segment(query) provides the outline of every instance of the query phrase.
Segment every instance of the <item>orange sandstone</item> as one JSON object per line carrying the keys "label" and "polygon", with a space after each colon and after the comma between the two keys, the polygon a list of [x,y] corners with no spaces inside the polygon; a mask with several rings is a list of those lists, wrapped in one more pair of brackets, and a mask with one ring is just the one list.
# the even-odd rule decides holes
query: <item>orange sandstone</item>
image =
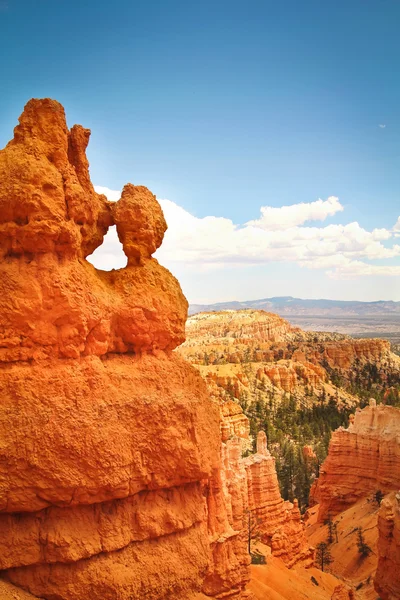
{"label": "orange sandstone", "polygon": [[275,466],[275,460],[270,454],[267,448],[266,434],[262,431],[258,434],[257,443],[257,453],[244,459],[247,479],[248,501],[249,510],[255,515],[259,524],[258,528],[262,541],[271,547],[273,555],[280,557],[289,567],[301,561],[310,565],[313,561],[313,555],[306,541],[305,532],[297,502],[291,503],[281,498]]}
{"label": "orange sandstone", "polygon": [[331,600],[354,600],[355,596],[354,597],[354,592],[344,584],[339,584],[339,585],[335,587]]}
{"label": "orange sandstone", "polygon": [[[151,256],[161,242],[167,224],[153,195],[145,188],[127,184],[118,203],[112,204],[92,189],[85,152],[90,132],[78,125],[68,131],[62,106],[53,100],[31,100],[24,110],[12,141],[0,153],[0,365],[0,565],[2,577],[38,597],[60,600],[166,598],[188,598],[200,593],[212,561],[205,493],[220,466],[219,408],[213,403],[198,372],[171,351],[183,341],[187,304],[176,279]],[[85,258],[100,245],[109,226],[115,224],[129,262],[126,268],[109,272],[97,271]]]}
{"label": "orange sandstone", "polygon": [[370,405],[362,410],[357,409],[354,420],[347,429],[341,427],[332,434],[328,455],[320,470],[320,476],[313,485],[310,496],[313,501],[320,503],[319,520],[323,521],[328,512],[336,514],[369,494],[378,490],[388,492],[400,488],[400,446],[399,442],[400,424],[400,409],[389,406],[377,405],[372,399]]}
{"label": "orange sandstone", "polygon": [[378,545],[378,552],[379,556],[377,569],[374,581],[375,588],[382,600],[397,600],[400,596],[400,579],[399,575],[400,567],[400,493],[393,492],[387,497],[382,500],[380,510],[378,514],[378,528],[379,532]]}

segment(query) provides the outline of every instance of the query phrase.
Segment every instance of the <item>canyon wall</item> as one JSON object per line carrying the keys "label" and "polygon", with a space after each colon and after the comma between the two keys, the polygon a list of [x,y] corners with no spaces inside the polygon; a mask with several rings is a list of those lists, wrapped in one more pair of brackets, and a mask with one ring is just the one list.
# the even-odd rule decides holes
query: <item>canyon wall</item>
{"label": "canyon wall", "polygon": [[[78,125],[68,130],[62,106],[53,100],[31,100],[26,106],[12,140],[0,154],[0,365],[0,561],[1,577],[38,597],[61,600],[198,598],[212,565],[207,496],[213,478],[220,477],[219,407],[211,400],[204,382],[196,370],[171,351],[183,341],[187,304],[176,279],[151,256],[162,240],[167,225],[155,197],[145,187],[126,185],[118,202],[112,204],[93,191],[85,152],[90,132]],[[127,268],[109,272],[98,271],[84,259],[100,245],[107,230],[114,223],[128,260]]]}
{"label": "canyon wall", "polygon": [[357,409],[354,419],[347,429],[341,427],[332,434],[328,455],[320,470],[319,478],[313,485],[310,495],[311,501],[320,504],[318,520],[323,521],[328,513],[336,514],[371,493],[380,490],[385,493],[400,488],[400,409],[389,406],[377,405],[372,399],[370,405],[362,410]]}
{"label": "canyon wall", "polygon": [[[322,365],[346,371],[358,363],[400,362],[396,356],[390,352],[390,344],[384,339],[356,339],[333,333],[307,332],[293,326],[280,316],[260,310],[249,309],[245,310],[226,310],[212,313],[199,313],[188,318],[186,325],[186,341],[179,349],[193,364],[203,364],[205,355],[208,355],[209,364],[218,364],[222,356],[227,363],[256,362],[274,362],[283,359],[305,364]],[[321,370],[314,371],[321,377]]]}
{"label": "canyon wall", "polygon": [[191,316],[187,319],[186,330],[189,344],[196,340],[196,343],[219,339],[223,339],[230,338],[238,343],[244,343],[246,339],[250,344],[257,343],[261,341],[281,341],[285,339],[291,339],[292,335],[301,330],[292,326],[289,322],[275,314],[263,311],[247,310],[236,311],[232,310],[213,313],[201,313],[197,315]]}
{"label": "canyon wall", "polygon": [[378,547],[379,556],[378,565],[374,581],[375,588],[382,600],[397,600],[400,596],[400,493],[393,492],[382,500],[380,509],[378,515],[378,526],[379,530]]}
{"label": "canyon wall", "polygon": [[370,362],[375,363],[389,358],[390,354],[390,344],[387,340],[377,339],[351,339],[333,343],[326,343],[323,354],[330,366],[334,368],[347,369],[351,368],[357,360],[364,362]]}
{"label": "canyon wall", "polygon": [[250,559],[248,548],[246,532],[244,528],[247,505],[247,494],[246,479],[241,456],[242,445],[239,438],[234,437],[221,444],[222,468],[211,480],[207,496],[208,514],[208,525],[212,554],[212,560],[203,587],[204,593],[211,597],[229,599],[247,597],[245,588],[250,579]]}
{"label": "canyon wall", "polygon": [[265,365],[263,368],[259,368],[257,372],[257,379],[262,380],[263,376],[266,376],[274,386],[286,392],[292,392],[299,388],[301,385],[306,386],[319,387],[326,381],[327,375],[324,369],[318,365],[307,362],[296,362],[291,360],[285,361],[281,360],[280,362]]}

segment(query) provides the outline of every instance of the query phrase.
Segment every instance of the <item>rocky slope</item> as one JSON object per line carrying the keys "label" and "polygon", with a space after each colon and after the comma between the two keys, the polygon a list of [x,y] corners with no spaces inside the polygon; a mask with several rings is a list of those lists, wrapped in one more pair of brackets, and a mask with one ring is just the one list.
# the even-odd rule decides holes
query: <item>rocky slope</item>
{"label": "rocky slope", "polygon": [[0,581],[0,596],[1,600],[33,600],[38,598],[32,595],[9,583],[4,581]]}
{"label": "rocky slope", "polygon": [[[309,543],[315,547],[321,542],[328,543],[329,550],[333,561],[329,566],[329,572],[348,584],[353,590],[357,590],[357,599],[362,600],[376,600],[376,593],[374,589],[374,577],[378,562],[378,518],[379,504],[371,494],[331,518],[335,526],[332,542],[329,544],[329,530],[328,525],[317,521],[318,506],[313,507],[306,512],[306,535]],[[361,528],[364,541],[371,548],[371,552],[366,556],[361,555],[358,548],[358,527]]]}
{"label": "rocky slope", "polygon": [[380,490],[385,493],[400,488],[400,409],[388,406],[378,405],[372,400],[369,407],[357,410],[353,421],[347,429],[341,428],[334,432],[330,443],[328,456],[321,468],[319,478],[315,483],[311,492],[311,500],[319,503],[319,520],[323,521],[328,513],[336,514],[371,493]]}
{"label": "rocky slope", "polygon": [[[314,544],[323,538],[323,522],[333,518],[337,529],[337,539],[330,549],[334,560],[331,571],[339,576],[351,579],[360,591],[360,599],[375,600],[376,595],[372,583],[382,600],[395,600],[400,597],[399,571],[400,563],[400,495],[398,491],[400,487],[400,409],[389,406],[377,405],[372,399],[370,405],[362,410],[358,409],[348,428],[340,428],[333,433],[327,458],[320,469],[320,476],[311,490],[311,500],[320,503],[312,510],[320,526],[308,531],[310,541]],[[363,540],[369,548],[365,554],[361,553],[358,527],[362,532]]]}
{"label": "rocky slope", "polygon": [[[219,412],[199,374],[171,350],[183,341],[187,304],[177,281],[151,255],[161,243],[167,225],[155,197],[145,188],[127,184],[118,203],[112,204],[92,190],[85,153],[90,132],[78,125],[68,131],[62,106],[53,100],[32,100],[27,104],[10,143],[0,154],[0,317],[1,321],[0,490],[0,577],[39,597],[62,600],[160,598],[193,598],[201,592],[211,564],[209,528],[211,510],[206,508],[205,491],[220,471]],[[84,259],[100,244],[110,224],[115,224],[129,262],[125,270],[100,272]],[[245,582],[239,584],[236,597],[240,597]]]}
{"label": "rocky slope", "polygon": [[256,600],[359,600],[359,597],[352,592],[347,585],[338,582],[337,578],[330,574],[315,568],[296,567],[295,569],[288,570],[279,558],[268,556],[266,565],[251,565],[251,580],[249,588],[253,593]]}
{"label": "rocky slope", "polygon": [[236,340],[240,343],[247,339],[251,344],[254,340],[267,341],[281,341],[285,339],[291,339],[299,330],[293,327],[284,319],[275,314],[252,310],[229,310],[220,312],[200,313],[188,318],[186,326],[187,339],[186,346],[190,346],[194,340],[196,344],[228,339]]}

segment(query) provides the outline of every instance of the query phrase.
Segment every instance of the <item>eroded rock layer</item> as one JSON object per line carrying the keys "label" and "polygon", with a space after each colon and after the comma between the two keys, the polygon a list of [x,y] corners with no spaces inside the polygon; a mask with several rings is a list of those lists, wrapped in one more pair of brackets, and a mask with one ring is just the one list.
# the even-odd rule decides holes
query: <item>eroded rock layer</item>
{"label": "eroded rock layer", "polygon": [[307,543],[303,524],[297,502],[285,501],[281,498],[274,460],[267,448],[266,434],[262,431],[258,433],[257,444],[257,453],[244,459],[246,473],[249,510],[257,522],[257,529],[262,541],[271,547],[273,555],[280,557],[289,568],[300,561],[309,565],[313,563],[313,554]]}
{"label": "eroded rock layer", "polygon": [[[38,597],[61,600],[194,598],[202,589],[212,561],[206,496],[212,477],[220,472],[219,412],[198,372],[170,351],[183,341],[187,304],[176,279],[151,256],[161,243],[167,225],[156,199],[145,187],[126,185],[118,202],[110,204],[104,196],[96,194],[90,180],[85,152],[90,132],[78,125],[68,130],[62,105],[47,99],[28,102],[12,140],[0,154],[0,363],[0,576]],[[100,245],[109,226],[115,224],[128,261],[127,268],[109,272],[97,271],[85,258]],[[237,588],[239,598],[245,583]]]}
{"label": "eroded rock layer", "polygon": [[347,429],[341,427],[332,434],[328,455],[320,470],[320,476],[313,486],[310,494],[313,501],[320,503],[319,520],[323,521],[328,513],[336,514],[371,493],[380,490],[385,493],[400,488],[400,409],[377,404],[371,399],[370,406],[362,410],[357,409],[354,420]]}
{"label": "eroded rock layer", "polygon": [[382,600],[395,600],[400,598],[400,492],[396,493],[394,492],[382,500],[380,510],[378,516],[378,527],[379,531],[378,546],[379,557],[377,570],[374,581],[375,588]]}
{"label": "eroded rock layer", "polygon": [[369,385],[374,381],[374,392],[396,397],[396,389],[389,386],[400,379],[400,358],[390,351],[389,342],[381,339],[352,339],[338,333],[307,332],[291,325],[279,316],[260,310],[244,310],[227,310],[192,315],[186,322],[186,340],[177,351],[193,364],[208,381],[212,381],[221,389],[240,401],[257,402],[259,391],[269,397],[273,396],[278,405],[287,394],[292,394],[305,405],[312,406],[311,396],[317,396],[323,400],[332,396],[339,407],[353,407],[359,402],[354,395],[354,384]]}

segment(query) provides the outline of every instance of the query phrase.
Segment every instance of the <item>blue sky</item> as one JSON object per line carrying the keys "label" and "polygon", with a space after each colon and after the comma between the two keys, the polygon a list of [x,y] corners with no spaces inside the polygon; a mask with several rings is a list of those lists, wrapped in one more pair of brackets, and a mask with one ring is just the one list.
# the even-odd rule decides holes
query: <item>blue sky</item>
{"label": "blue sky", "polygon": [[[0,0],[0,147],[6,143],[28,98],[50,96],[65,105],[69,126],[77,122],[93,129],[88,153],[93,183],[119,191],[127,181],[148,186],[159,198],[171,201],[165,207],[171,220],[180,215],[159,257],[179,278],[190,301],[214,301],[284,295],[368,300],[400,298],[400,260],[397,251],[379,253],[377,244],[390,250],[399,242],[394,233],[365,236],[375,229],[391,232],[400,214],[400,35],[400,0],[375,0],[282,2],[221,0],[214,2],[95,1]],[[281,228],[287,251],[277,256],[260,237],[260,257],[256,247],[240,261],[237,254],[254,231],[236,235],[251,220],[264,232],[269,227],[259,222],[260,208],[306,204],[338,196],[341,208],[317,221],[297,221],[295,227],[305,228],[358,223],[361,231],[353,232],[353,246],[343,255],[351,265],[333,259],[323,267],[302,252],[300,261],[290,251],[291,238],[283,221]],[[235,250],[207,252],[207,260],[201,260],[201,250],[218,238],[234,245]],[[324,256],[342,253],[340,243],[326,245],[324,231],[314,235]],[[202,236],[191,249],[178,231],[179,224],[189,227],[190,237]],[[226,231],[226,221],[204,222],[205,217],[222,217],[236,225],[235,235]],[[115,243],[99,253],[100,267],[115,250]],[[350,232],[338,229],[328,235],[347,236]],[[218,235],[218,226],[223,227],[227,237]],[[192,221],[172,205],[186,211]]]}

